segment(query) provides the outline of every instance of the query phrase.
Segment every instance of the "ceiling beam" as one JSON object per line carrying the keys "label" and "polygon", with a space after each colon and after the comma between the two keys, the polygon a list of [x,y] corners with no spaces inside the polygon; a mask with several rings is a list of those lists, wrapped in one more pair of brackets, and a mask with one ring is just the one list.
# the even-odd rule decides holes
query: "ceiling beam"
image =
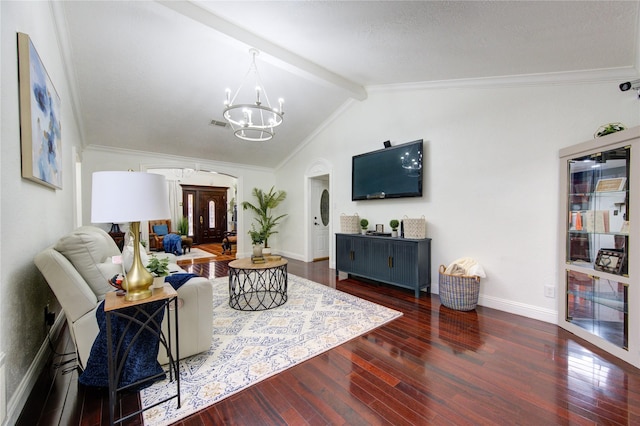
{"label": "ceiling beam", "polygon": [[364,87],[299,56],[244,29],[222,18],[194,3],[189,1],[178,1],[156,0],[161,4],[172,10],[184,16],[194,20],[212,29],[269,55],[276,61],[270,61],[280,67],[295,74],[314,81],[335,86],[348,92],[352,98],[359,100],[366,100],[367,92]]}

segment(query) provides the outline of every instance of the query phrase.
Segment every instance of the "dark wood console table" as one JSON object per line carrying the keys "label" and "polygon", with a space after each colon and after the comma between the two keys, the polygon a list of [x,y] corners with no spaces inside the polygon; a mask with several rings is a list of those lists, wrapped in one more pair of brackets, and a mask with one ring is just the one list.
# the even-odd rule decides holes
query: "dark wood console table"
{"label": "dark wood console table", "polygon": [[345,234],[337,233],[336,238],[336,273],[342,272],[414,290],[415,297],[419,297],[421,288],[430,294],[431,274],[430,238],[422,239],[413,239],[355,234]]}

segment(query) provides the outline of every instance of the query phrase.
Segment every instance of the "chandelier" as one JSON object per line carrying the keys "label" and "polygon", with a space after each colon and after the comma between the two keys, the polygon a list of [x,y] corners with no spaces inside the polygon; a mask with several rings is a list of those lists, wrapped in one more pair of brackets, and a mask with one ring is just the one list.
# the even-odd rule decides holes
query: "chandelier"
{"label": "chandelier", "polygon": [[411,152],[407,152],[402,156],[400,157],[402,166],[404,169],[413,170],[420,170],[422,167],[422,154],[419,149]]}
{"label": "chandelier", "polygon": [[[224,104],[223,116],[231,126],[236,137],[244,140],[260,142],[270,140],[274,135],[274,128],[283,123],[283,98],[278,99],[278,108],[272,107],[256,66],[255,59],[259,52],[253,48],[249,50],[251,57],[251,65],[240,86],[231,97],[231,89],[226,89],[226,98]],[[254,82],[254,88],[249,87]]]}

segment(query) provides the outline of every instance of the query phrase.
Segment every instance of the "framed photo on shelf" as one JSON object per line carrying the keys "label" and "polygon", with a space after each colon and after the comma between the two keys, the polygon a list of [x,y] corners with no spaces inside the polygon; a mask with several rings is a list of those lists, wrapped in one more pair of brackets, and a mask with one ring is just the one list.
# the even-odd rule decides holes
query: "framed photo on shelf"
{"label": "framed photo on shelf", "polygon": [[624,262],[625,254],[624,252],[612,249],[599,249],[594,266],[596,270],[615,274],[620,275]]}
{"label": "framed photo on shelf", "polygon": [[29,36],[23,33],[18,33],[18,46],[20,117],[20,124],[22,163],[22,177],[57,190],[62,188],[62,157],[61,124],[61,101],[45,68]]}
{"label": "framed photo on shelf", "polygon": [[621,177],[617,178],[609,178],[599,179],[596,185],[596,192],[607,192],[622,191],[625,187],[626,181],[626,177]]}

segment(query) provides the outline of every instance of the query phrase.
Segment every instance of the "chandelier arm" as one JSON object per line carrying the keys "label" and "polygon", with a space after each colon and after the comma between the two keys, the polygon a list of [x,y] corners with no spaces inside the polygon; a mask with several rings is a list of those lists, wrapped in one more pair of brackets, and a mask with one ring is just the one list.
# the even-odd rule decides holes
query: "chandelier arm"
{"label": "chandelier arm", "polygon": [[241,82],[238,88],[231,99],[229,105],[233,105],[237,97],[244,86],[248,79],[249,74],[251,73],[251,69],[249,69],[241,81]]}

